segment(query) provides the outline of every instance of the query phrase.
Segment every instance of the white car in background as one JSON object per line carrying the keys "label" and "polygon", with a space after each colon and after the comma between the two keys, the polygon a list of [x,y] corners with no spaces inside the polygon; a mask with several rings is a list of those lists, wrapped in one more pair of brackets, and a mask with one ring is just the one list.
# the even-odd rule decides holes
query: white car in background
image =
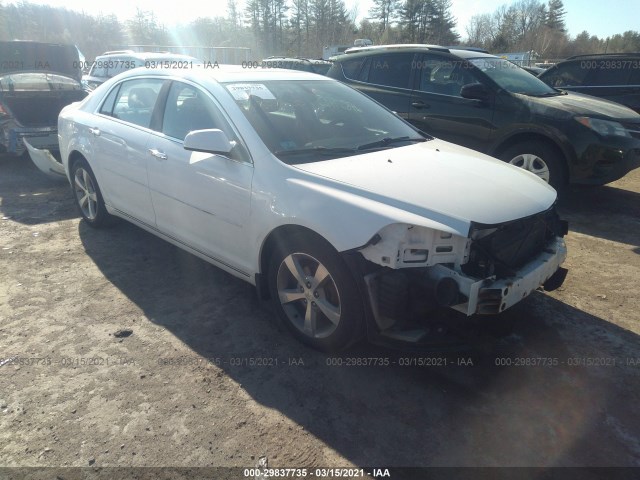
{"label": "white car in background", "polygon": [[563,239],[567,226],[555,213],[556,192],[535,175],[476,152],[428,137],[368,97],[334,80],[308,73],[269,69],[257,71],[234,68],[132,71],[106,82],[82,102],[66,107],[59,117],[59,138],[63,162],[84,221],[95,228],[105,225],[117,215],[258,287],[259,296],[272,299],[278,315],[298,339],[320,350],[339,350],[366,335],[372,342],[427,342],[429,313],[436,306],[446,306],[467,314],[499,314],[544,284],[548,290],[560,286],[567,271],[560,267],[566,255]]}

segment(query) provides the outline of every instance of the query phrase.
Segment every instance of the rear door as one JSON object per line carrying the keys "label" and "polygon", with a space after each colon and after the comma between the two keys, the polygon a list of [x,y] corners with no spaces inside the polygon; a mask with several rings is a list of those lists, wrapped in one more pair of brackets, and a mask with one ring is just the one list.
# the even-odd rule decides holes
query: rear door
{"label": "rear door", "polygon": [[151,121],[160,90],[165,80],[153,78],[139,78],[125,81],[115,86],[107,96],[96,115],[92,117],[94,124],[90,126],[95,158],[97,162],[100,185],[107,203],[126,215],[151,226],[155,225],[155,215],[151,201],[148,183],[147,165],[149,161],[148,144]]}
{"label": "rear door", "polygon": [[415,63],[415,89],[412,94],[409,111],[409,121],[421,130],[436,137],[480,151],[485,151],[495,130],[493,119],[494,113],[494,101],[485,102],[463,98],[460,94],[463,85],[481,82],[474,72],[474,68],[463,60],[429,53],[419,55]]}
{"label": "rear door", "polygon": [[383,53],[369,57],[363,62],[358,71],[351,71],[347,68],[344,69],[345,75],[352,75],[350,84],[407,120],[409,113],[409,106],[411,98],[411,87],[412,65],[415,55],[414,53]]}

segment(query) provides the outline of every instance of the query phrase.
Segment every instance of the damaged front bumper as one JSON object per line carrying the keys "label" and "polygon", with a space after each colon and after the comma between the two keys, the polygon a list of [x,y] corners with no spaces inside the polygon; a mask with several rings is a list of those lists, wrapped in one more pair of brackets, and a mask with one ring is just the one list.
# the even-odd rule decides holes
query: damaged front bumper
{"label": "damaged front bumper", "polygon": [[[565,243],[562,238],[556,238],[549,246],[534,259],[519,269],[515,275],[507,278],[499,279],[492,277],[478,280],[455,271],[443,265],[436,265],[429,270],[428,277],[437,285],[445,278],[453,279],[457,284],[459,291],[458,299],[464,299],[464,302],[448,305],[452,308],[469,316],[475,314],[497,314],[514,305],[551,279],[555,275],[566,275],[566,271],[560,267],[566,258],[567,253]],[[552,283],[555,288],[559,287],[564,279],[558,283],[557,277]]]}
{"label": "damaged front bumper", "polygon": [[429,267],[416,269],[404,268],[393,270],[387,268],[375,270],[363,276],[370,318],[369,339],[375,343],[385,344],[386,340],[419,344],[428,340],[434,329],[429,326],[435,310],[447,307],[468,316],[500,314],[525,298],[542,286],[546,290],[554,290],[563,283],[567,270],[561,267],[567,255],[565,243],[561,237],[555,237],[547,244],[546,248],[508,277],[500,278],[493,276],[485,278],[476,278],[466,274],[451,264],[437,264]]}

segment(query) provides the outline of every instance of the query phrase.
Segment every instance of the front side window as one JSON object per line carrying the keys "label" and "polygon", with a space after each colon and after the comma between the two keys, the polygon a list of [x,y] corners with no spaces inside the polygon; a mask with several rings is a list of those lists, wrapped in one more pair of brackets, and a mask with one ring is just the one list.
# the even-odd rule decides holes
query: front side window
{"label": "front side window", "polygon": [[171,85],[167,98],[162,125],[162,133],[179,141],[183,141],[187,134],[195,130],[220,129],[226,134],[229,139],[236,142],[236,146],[231,151],[228,157],[242,161],[249,161],[249,156],[229,124],[208,95],[194,86],[174,80]]}
{"label": "front side window", "polygon": [[424,92],[441,94],[455,96],[460,96],[462,86],[477,82],[475,78],[472,74],[469,65],[459,60],[452,60],[442,57],[431,55],[425,55],[421,60],[414,62],[414,66],[419,73],[419,89]]}
{"label": "front side window", "polygon": [[119,119],[142,127],[149,128],[154,107],[164,80],[160,79],[136,79],[123,82],[120,87],[113,107],[112,116]]}
{"label": "front side window", "polygon": [[541,75],[541,79],[550,86],[558,88],[569,87],[578,87],[582,86],[589,71],[585,66],[585,62],[576,61],[574,62],[570,62],[553,67],[549,70]]}
{"label": "front side window", "polygon": [[225,83],[226,88],[267,147],[282,161],[291,164],[325,160],[333,157],[355,155],[374,149],[391,148],[425,140],[424,136],[391,112],[360,93],[341,83],[321,80],[300,80],[292,81],[270,80],[257,82]]}

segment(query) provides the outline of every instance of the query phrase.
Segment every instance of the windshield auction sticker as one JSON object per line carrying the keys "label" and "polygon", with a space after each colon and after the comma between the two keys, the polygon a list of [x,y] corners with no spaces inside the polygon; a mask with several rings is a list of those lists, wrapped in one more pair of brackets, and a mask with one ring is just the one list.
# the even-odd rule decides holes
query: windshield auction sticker
{"label": "windshield auction sticker", "polygon": [[232,95],[234,99],[239,101],[244,100],[248,100],[251,95],[266,100],[273,100],[276,98],[272,93],[264,84],[244,83],[237,83],[226,85],[226,87]]}

